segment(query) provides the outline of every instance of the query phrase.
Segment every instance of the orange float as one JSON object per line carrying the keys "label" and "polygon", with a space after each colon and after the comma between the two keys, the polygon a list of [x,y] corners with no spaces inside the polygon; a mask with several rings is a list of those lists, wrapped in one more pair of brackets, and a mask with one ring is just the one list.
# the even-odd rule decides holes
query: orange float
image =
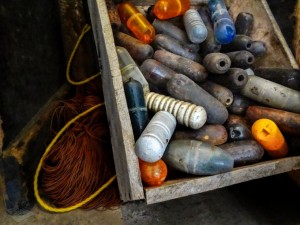
{"label": "orange float", "polygon": [[123,24],[125,24],[128,29],[133,33],[136,38],[143,42],[148,44],[152,42],[155,36],[155,31],[154,27],[150,24],[144,15],[131,3],[127,1],[118,4],[117,9],[118,9],[118,13]]}
{"label": "orange float", "polygon": [[285,141],[285,139],[281,132],[277,126],[272,120],[263,118],[258,120],[254,122],[251,129],[253,137],[258,141],[269,154],[271,156],[274,158],[280,158],[286,156],[288,152],[288,147]]}
{"label": "orange float", "polygon": [[143,161],[139,159],[139,163],[141,174],[142,181],[146,184],[150,186],[158,186],[162,185],[167,176],[168,170],[166,165],[164,161],[162,160],[161,159],[155,162],[151,163]]}

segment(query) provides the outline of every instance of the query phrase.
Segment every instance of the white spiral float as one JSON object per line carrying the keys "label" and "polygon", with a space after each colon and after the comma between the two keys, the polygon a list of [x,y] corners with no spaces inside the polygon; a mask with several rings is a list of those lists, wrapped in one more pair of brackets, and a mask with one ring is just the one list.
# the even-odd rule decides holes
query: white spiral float
{"label": "white spiral float", "polygon": [[203,107],[190,103],[178,100],[167,96],[152,92],[149,92],[146,96],[146,104],[148,109],[155,112],[162,111],[166,111],[170,113],[175,117],[179,124],[184,125],[193,129],[198,129],[202,127],[205,123],[207,119],[207,115],[205,110]]}

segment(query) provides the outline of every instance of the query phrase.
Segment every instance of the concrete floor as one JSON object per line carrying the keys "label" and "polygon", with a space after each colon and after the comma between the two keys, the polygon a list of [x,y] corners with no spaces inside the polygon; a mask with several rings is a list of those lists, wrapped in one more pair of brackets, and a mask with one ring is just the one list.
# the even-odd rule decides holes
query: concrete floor
{"label": "concrete floor", "polygon": [[58,214],[47,213],[36,206],[28,213],[25,216],[13,217],[5,213],[4,203],[2,199],[0,206],[0,224],[11,225],[16,224],[39,225],[93,225],[97,224],[106,225],[133,225],[137,224],[150,225],[175,225],[179,224],[190,225],[250,225],[300,225],[300,219],[299,207],[300,197],[300,188],[285,174],[283,174],[254,181],[248,182],[217,190],[160,203],[151,205],[147,205],[142,201],[128,203],[115,210],[102,211],[96,210],[87,211],[81,210],[76,210],[68,213]]}
{"label": "concrete floor", "polygon": [[[36,204],[31,211],[22,216],[11,216],[5,212],[5,206],[2,194],[1,194],[0,199],[0,224],[7,225],[23,224],[30,225],[93,225],[97,224],[106,225],[122,225],[121,214],[121,209],[113,210],[102,211],[98,210],[91,210],[87,211],[83,210],[76,210],[66,213],[50,213],[43,210]],[[3,193],[2,190],[0,192]]]}
{"label": "concrete floor", "polygon": [[125,225],[142,224],[158,224],[175,225],[179,224],[192,225],[196,224],[205,225],[296,225],[300,224],[299,202],[300,200],[300,189],[290,179],[286,174],[276,176],[249,182],[221,189],[200,194],[153,205],[146,206],[142,203],[131,203],[122,208],[123,221]]}

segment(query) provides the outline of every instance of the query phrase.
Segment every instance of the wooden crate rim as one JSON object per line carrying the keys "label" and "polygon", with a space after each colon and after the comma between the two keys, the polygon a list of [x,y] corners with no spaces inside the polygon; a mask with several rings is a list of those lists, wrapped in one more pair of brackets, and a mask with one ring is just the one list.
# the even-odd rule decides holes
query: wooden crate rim
{"label": "wooden crate rim", "polygon": [[165,201],[194,194],[196,194],[229,186],[235,184],[257,179],[282,173],[295,170],[300,169],[300,156],[295,156],[293,157],[288,157],[280,159],[264,161],[254,164],[241,167],[235,167],[232,171],[215,175],[202,177],[197,177],[180,179],[176,180],[166,181],[162,186],[156,187],[146,187],[145,190],[146,200],[147,204],[151,204]]}
{"label": "wooden crate rim", "polygon": [[[163,186],[152,188],[143,188],[140,176],[137,157],[134,152],[134,141],[132,129],[129,117],[128,110],[123,110],[126,106],[126,102],[121,75],[119,68],[112,31],[109,19],[105,0],[88,0],[88,3],[97,50],[103,70],[103,86],[105,102],[111,104],[106,104],[106,108],[109,122],[113,148],[114,158],[121,198],[124,202],[146,198],[147,204],[150,204],[211,190],[247,181],[290,171],[300,169],[300,157],[289,157],[276,160],[266,161],[248,166],[244,167],[238,167],[230,172],[211,176],[188,179],[184,179],[173,181],[166,181]],[[274,30],[287,57],[293,68],[299,68],[267,4],[266,0],[258,0],[262,3],[272,22]],[[204,1],[198,0],[193,0],[193,4]],[[155,1],[143,1],[148,3]]]}

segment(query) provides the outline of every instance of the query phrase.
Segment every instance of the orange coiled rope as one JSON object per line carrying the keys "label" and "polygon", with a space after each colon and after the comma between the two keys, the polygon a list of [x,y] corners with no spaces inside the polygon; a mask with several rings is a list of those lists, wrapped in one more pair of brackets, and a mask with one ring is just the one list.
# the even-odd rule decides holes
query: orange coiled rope
{"label": "orange coiled rope", "polygon": [[79,38],[70,57],[66,71],[67,79],[71,84],[78,85],[76,89],[76,95],[72,98],[61,102],[61,105],[57,108],[53,121],[57,122],[55,130],[58,130],[53,139],[47,147],[37,167],[33,184],[35,197],[41,207],[52,212],[67,212],[80,207],[86,209],[100,208],[105,209],[112,208],[121,204],[115,173],[107,119],[103,101],[101,79],[99,79],[100,72],[85,80],[78,82],[73,82],[70,78],[70,67],[74,56],[81,40],[90,27],[87,24],[83,29],[82,33]]}
{"label": "orange coiled rope", "polygon": [[[82,201],[90,196],[100,187],[115,174],[108,126],[104,107],[94,110],[74,123],[53,146],[51,150],[45,158],[41,171],[41,188],[43,193],[54,206],[58,207],[70,207]],[[99,96],[99,91],[95,86],[101,86],[90,82],[82,86],[77,86],[77,93],[75,97],[62,102],[61,106],[57,110],[57,120],[62,123],[71,119],[90,108],[101,103]],[[93,199],[81,207],[85,209],[100,208],[98,207],[109,208],[120,205],[120,199],[118,191],[117,183],[113,182],[109,187],[105,189]]]}
{"label": "orange coiled rope", "polygon": [[69,74],[72,61],[81,40],[86,32],[90,31],[90,26],[86,25],[83,30],[76,44],[68,62],[66,76],[69,83],[77,85],[76,94],[73,98],[61,102],[61,106],[56,111],[57,133],[46,149],[38,165],[34,178],[34,194],[40,206],[49,211],[54,212],[65,212],[73,210],[80,207],[86,209],[100,208],[106,209],[121,205],[114,167],[109,133],[109,129],[106,115],[102,96],[100,73],[91,76],[85,80],[78,82],[72,81]]}

